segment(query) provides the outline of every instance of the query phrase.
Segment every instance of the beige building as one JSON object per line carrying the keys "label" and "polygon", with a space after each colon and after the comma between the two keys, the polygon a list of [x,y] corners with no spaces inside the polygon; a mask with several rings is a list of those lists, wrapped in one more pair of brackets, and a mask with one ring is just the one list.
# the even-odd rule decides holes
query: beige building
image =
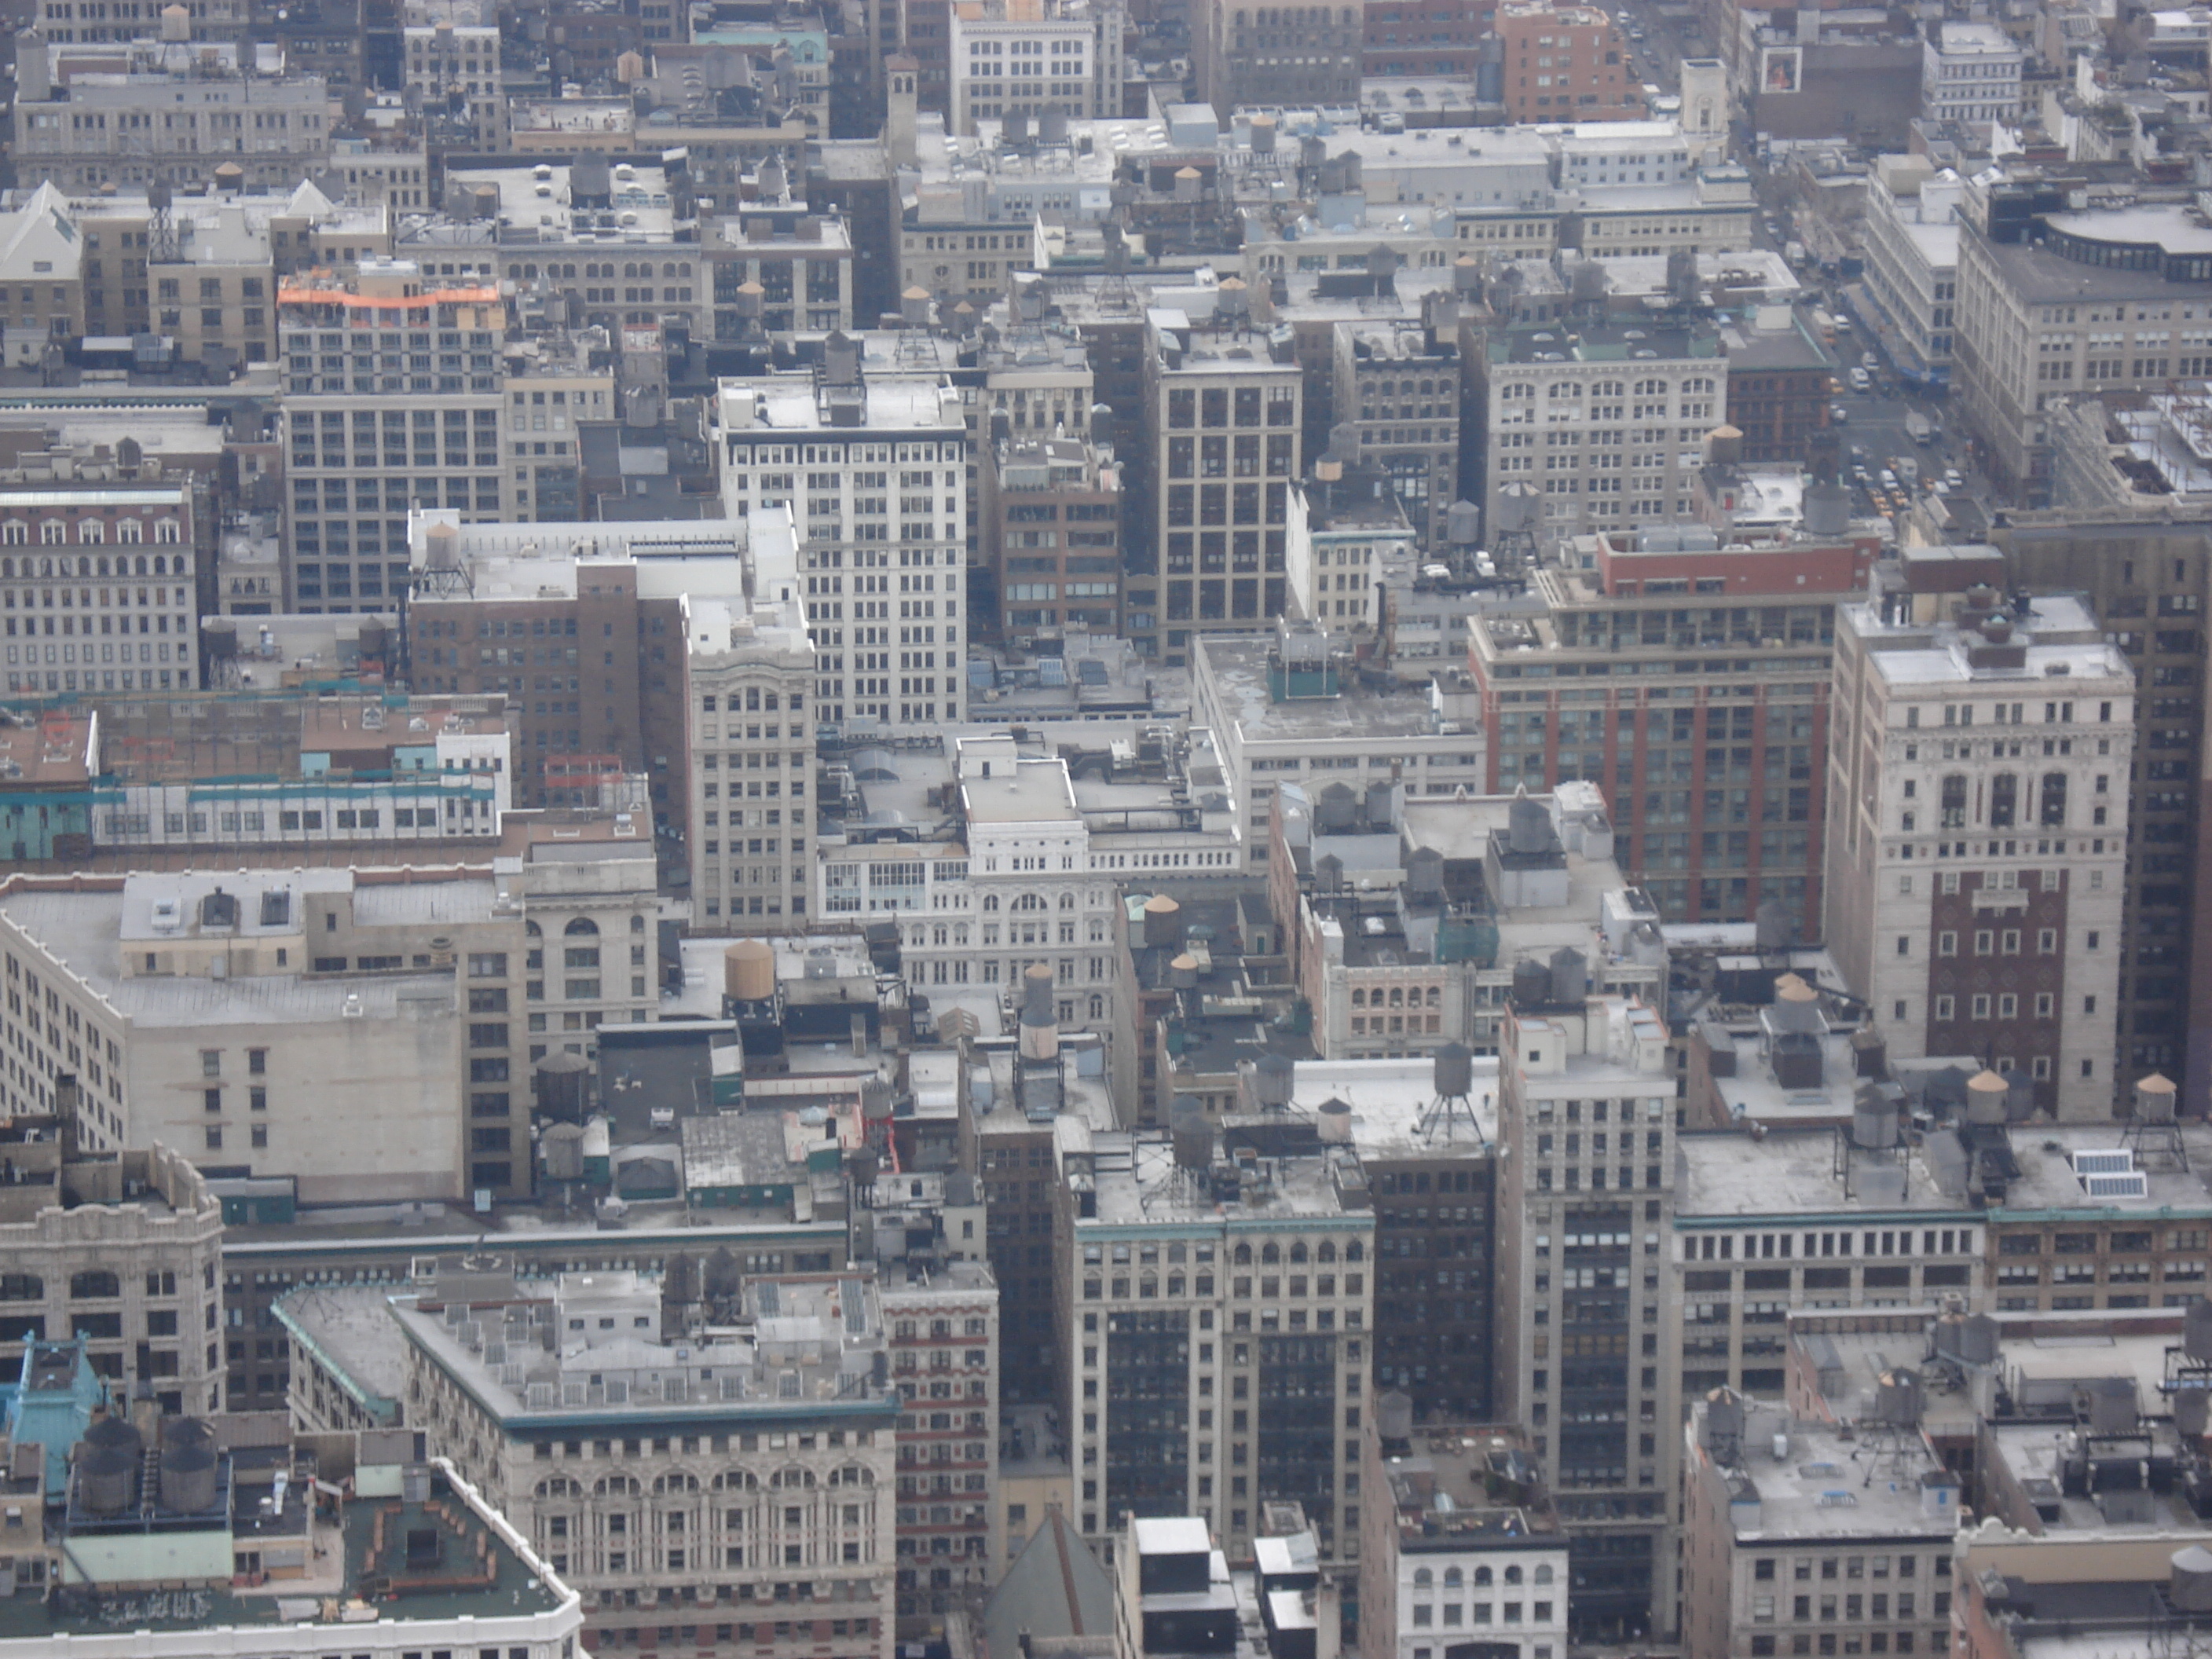
{"label": "beige building", "polygon": [[686,726],[690,744],[689,821],[696,932],[781,932],[806,918],[811,876],[811,813],[800,791],[811,769],[813,745],[807,710],[817,665],[797,570],[798,551],[788,514],[763,512],[752,519],[747,550],[750,599],[685,595],[685,641],[691,709]]}
{"label": "beige building", "polygon": [[510,1274],[433,1274],[395,1307],[412,1422],[493,1501],[586,1601],[587,1626],[601,1641],[635,1644],[672,1621],[695,1627],[698,1654],[848,1655],[854,1659],[890,1659],[894,1638],[895,1474],[900,1392],[871,1373],[885,1345],[884,1311],[873,1283],[860,1277],[749,1280],[735,1322],[708,1334],[664,1328],[660,1281],[626,1272],[562,1274],[550,1285],[518,1285]]}
{"label": "beige building", "polygon": [[[1123,14],[1118,7],[1092,0],[959,0],[950,8],[951,131],[965,137],[975,134],[977,120],[1037,120],[1047,114],[1084,120],[1121,112],[1098,106],[1098,95],[1109,88],[1097,72],[1103,28],[1115,32],[1110,51],[1118,62]],[[1109,89],[1117,99],[1121,90],[1117,75]]]}
{"label": "beige building", "polygon": [[193,1164],[163,1145],[88,1158],[75,1155],[71,1113],[83,1103],[79,1089],[58,1090],[63,1135],[32,1139],[12,1131],[3,1144],[10,1179],[0,1192],[0,1366],[18,1374],[27,1344],[82,1335],[92,1371],[115,1391],[144,1388],[168,1414],[218,1410],[224,1333],[220,1269],[223,1231],[222,1206]]}
{"label": "beige building", "polygon": [[1824,938],[1848,987],[1866,1001],[1894,1057],[1965,1054],[1986,1056],[1997,1073],[2027,1073],[2039,1106],[2069,1121],[2104,1121],[2115,1112],[2114,1053],[2136,700],[2135,671],[2081,599],[2050,595],[2024,605],[2003,600],[2004,564],[1993,548],[1908,549],[1900,573],[1878,579],[1872,599],[1838,609],[1831,709]]}
{"label": "beige building", "polygon": [[402,32],[402,65],[406,90],[418,94],[424,112],[440,117],[453,137],[486,153],[503,150],[507,130],[507,101],[501,82],[500,30],[495,26],[459,26],[442,21],[434,24],[405,27]]}

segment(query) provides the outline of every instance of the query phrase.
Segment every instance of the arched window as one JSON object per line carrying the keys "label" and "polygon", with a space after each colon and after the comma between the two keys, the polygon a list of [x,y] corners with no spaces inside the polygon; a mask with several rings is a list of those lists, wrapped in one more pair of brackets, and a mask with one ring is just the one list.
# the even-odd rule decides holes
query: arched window
{"label": "arched window", "polygon": [[2054,772],[2045,775],[2041,781],[2039,823],[2043,827],[2062,827],[2066,822],[2067,796],[2067,776],[2063,773]]}
{"label": "arched window", "polygon": [[1324,1240],[1318,1246],[1316,1251],[1316,1261],[1320,1263],[1326,1264],[1334,1263],[1337,1258],[1337,1252],[1334,1242]]}
{"label": "arched window", "polygon": [[1474,1583],[1477,1589],[1490,1588],[1493,1583],[1492,1569],[1486,1565],[1479,1565],[1474,1569]]}
{"label": "arched window", "polygon": [[987,913],[997,912],[1000,908],[999,897],[995,894],[984,896],[981,908]]}
{"label": "arched window", "polygon": [[646,931],[646,921],[641,914],[634,914],[629,919],[629,929],[632,933],[641,933]]}
{"label": "arched window", "polygon": [[1036,893],[1024,893],[1018,896],[1011,908],[1021,913],[1045,908],[1044,899]]}
{"label": "arched window", "polygon": [[1431,1569],[1425,1567],[1416,1569],[1413,1577],[1413,1582],[1416,1589],[1427,1589],[1433,1586],[1434,1577]]}
{"label": "arched window", "polygon": [[1355,1239],[1348,1243],[1346,1249],[1345,1260],[1348,1262],[1358,1262],[1364,1261],[1364,1246],[1361,1241]]}
{"label": "arched window", "polygon": [[1446,1568],[1442,1580],[1446,1589],[1456,1589],[1462,1588],[1463,1583],[1463,1576],[1461,1569],[1455,1566]]}
{"label": "arched window", "polygon": [[1249,1244],[1240,1243],[1235,1249],[1233,1259],[1235,1265],[1241,1267],[1248,1267],[1251,1265],[1252,1256],[1251,1249]]}
{"label": "arched window", "polygon": [[595,922],[586,917],[576,917],[568,923],[564,929],[564,935],[571,937],[598,936],[599,930]]}
{"label": "arched window", "polygon": [[1989,825],[1994,829],[2015,827],[2018,813],[2018,778],[2010,773],[1999,773],[1990,780]]}
{"label": "arched window", "polygon": [[1280,1260],[1280,1253],[1279,1246],[1272,1242],[1263,1244],[1261,1258],[1262,1265],[1277,1265]]}
{"label": "arched window", "polygon": [[1303,1242],[1294,1242],[1289,1250],[1289,1261],[1293,1265],[1304,1265],[1308,1259],[1308,1249]]}
{"label": "arched window", "polygon": [[1533,1582],[1536,1587],[1547,1587],[1554,1583],[1553,1569],[1549,1565],[1540,1564],[1534,1569]]}
{"label": "arched window", "polygon": [[1504,1582],[1508,1587],[1520,1585],[1523,1581],[1522,1569],[1517,1565],[1509,1565],[1504,1569]]}

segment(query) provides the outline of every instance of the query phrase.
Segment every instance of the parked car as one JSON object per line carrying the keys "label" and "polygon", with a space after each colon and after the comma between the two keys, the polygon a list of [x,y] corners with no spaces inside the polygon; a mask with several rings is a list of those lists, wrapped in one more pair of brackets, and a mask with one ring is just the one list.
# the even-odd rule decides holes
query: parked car
{"label": "parked car", "polygon": [[1832,423],[1839,425],[1848,423],[1848,411],[1844,405],[1838,403],[1831,406],[1830,416]]}
{"label": "parked car", "polygon": [[1957,468],[1949,468],[1945,471],[1942,481],[1946,489],[1954,490],[1961,489],[1965,487],[1965,478]]}
{"label": "parked car", "polygon": [[1849,373],[1849,380],[1853,391],[1863,394],[1870,391],[1871,380],[1868,372],[1863,367],[1853,367]]}

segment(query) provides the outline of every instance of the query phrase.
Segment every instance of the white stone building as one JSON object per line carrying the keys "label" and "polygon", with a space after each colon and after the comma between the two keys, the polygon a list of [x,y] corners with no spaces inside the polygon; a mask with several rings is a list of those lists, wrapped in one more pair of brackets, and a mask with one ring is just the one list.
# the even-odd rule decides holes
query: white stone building
{"label": "white stone building", "polygon": [[[1109,84],[1101,71],[1109,50],[1118,65],[1123,14],[1119,7],[1093,0],[1044,0],[1044,4],[1008,4],[1006,0],[966,0],[950,8],[951,131],[974,136],[977,121],[1026,118],[1032,125],[1049,109],[1079,120],[1120,113],[1119,107],[1102,108],[1102,95],[1120,96],[1119,76]],[[1114,31],[1112,42],[1102,45],[1102,30]]]}
{"label": "white stone building", "polygon": [[2113,1057],[2136,702],[2134,671],[2082,599],[2047,595],[2021,607],[2002,598],[2003,561],[1993,548],[1909,549],[1902,573],[1838,615],[1826,853],[1826,940],[1850,990],[1865,1000],[1893,1055],[1985,1054],[1996,1072],[2029,1073],[2039,1106],[2066,1120],[2101,1121],[2114,1111]]}
{"label": "white stone building", "polygon": [[2020,117],[2024,50],[1995,22],[1948,21],[1936,25],[1923,40],[1922,62],[1923,117],[1939,121],[2011,123]]}

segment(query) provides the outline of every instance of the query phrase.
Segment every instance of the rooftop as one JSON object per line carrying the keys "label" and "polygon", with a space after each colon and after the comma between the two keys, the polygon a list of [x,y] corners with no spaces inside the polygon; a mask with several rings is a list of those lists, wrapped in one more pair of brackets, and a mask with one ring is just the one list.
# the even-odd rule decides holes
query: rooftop
{"label": "rooftop", "polygon": [[[1168,1136],[1158,1133],[1120,1131],[1090,1136],[1091,1173],[1068,1179],[1091,1182],[1096,1195],[1095,1214],[1078,1222],[1079,1228],[1177,1225],[1212,1233],[1290,1221],[1334,1224],[1370,1231],[1374,1222],[1363,1176],[1347,1149],[1336,1148],[1261,1160],[1246,1175],[1218,1152],[1202,1184],[1180,1169]],[[1310,1121],[1299,1115],[1297,1121],[1310,1133]]]}
{"label": "rooftop", "polygon": [[1512,1427],[1440,1425],[1417,1428],[1403,1453],[1384,1449],[1383,1470],[1390,1488],[1401,1552],[1426,1553],[1522,1549],[1549,1542],[1564,1549],[1565,1540],[1521,1430]]}
{"label": "rooftop", "polygon": [[1718,359],[1723,355],[1721,336],[1711,326],[1691,327],[1656,323],[1644,325],[1607,321],[1505,329],[1490,337],[1488,358],[1492,363],[1531,366],[1563,362],[1587,363]]}
{"label": "rooftop", "polygon": [[[1727,1485],[1729,1518],[1737,1544],[1838,1540],[1852,1537],[1917,1538],[1948,1546],[1955,1534],[1957,1485],[1916,1435],[1884,1445],[1873,1436],[1843,1436],[1834,1425],[1796,1419],[1776,1406],[1744,1400],[1740,1450],[1723,1465],[1700,1447],[1700,1459]],[[1688,1431],[1694,1444],[1705,1430],[1712,1402],[1699,1399],[1692,1407]],[[1949,1492],[1949,1504],[1933,1514],[1923,1502],[1924,1480]],[[1773,1448],[1786,1440],[1786,1456],[1777,1458]]]}
{"label": "rooftop", "polygon": [[[1258,744],[1306,744],[1333,740],[1362,744],[1441,735],[1431,699],[1425,690],[1404,688],[1379,689],[1362,675],[1346,672],[1340,679],[1340,695],[1278,698],[1270,691],[1270,660],[1278,649],[1275,640],[1266,635],[1201,635],[1196,641],[1198,681],[1213,689],[1213,718],[1235,730],[1241,748]],[[1462,739],[1473,748],[1474,738]]]}

